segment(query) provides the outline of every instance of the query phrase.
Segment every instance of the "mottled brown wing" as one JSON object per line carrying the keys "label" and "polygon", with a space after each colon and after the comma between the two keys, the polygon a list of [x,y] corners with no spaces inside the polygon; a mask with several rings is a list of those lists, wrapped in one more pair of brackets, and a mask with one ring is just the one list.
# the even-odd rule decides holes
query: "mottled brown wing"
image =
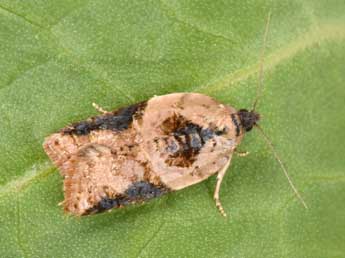
{"label": "mottled brown wing", "polygon": [[132,145],[135,139],[136,133],[132,128],[132,124],[133,118],[139,119],[146,105],[146,102],[141,102],[139,103],[115,110],[115,111],[100,115],[91,117],[86,120],[75,123],[60,130],[60,132],[53,134],[46,138],[43,144],[44,149],[50,158],[59,169],[62,175],[64,175],[65,168],[64,163],[82,147],[90,143],[96,143],[111,146],[112,149],[122,145],[127,146]]}
{"label": "mottled brown wing", "polygon": [[86,136],[80,137],[77,142],[73,135],[66,134],[60,133],[54,133],[45,139],[43,146],[45,151],[54,164],[59,168],[59,172],[63,177],[65,174],[65,170],[64,163],[68,160],[78,151],[79,147],[85,143],[89,143],[89,138]]}
{"label": "mottled brown wing", "polygon": [[[92,211],[97,206],[99,210],[107,208],[111,204],[101,203],[115,198],[124,193],[133,182],[144,180],[145,163],[138,154],[138,145],[134,143],[133,131],[127,130],[120,133],[109,130],[95,130],[86,135],[76,135],[62,132],[53,135],[47,138],[44,144],[44,148],[49,156],[58,167],[61,173],[64,177],[64,189],[65,195],[64,206],[66,211],[79,215],[86,214]],[[115,200],[112,206],[116,206]]]}
{"label": "mottled brown wing", "polygon": [[[93,143],[91,143],[80,148],[69,160],[64,163],[64,190],[65,196],[64,205],[65,211],[70,212],[77,215],[81,215],[87,213],[98,203],[107,196],[112,196],[116,194],[115,188],[113,184],[114,179],[112,173],[112,165],[114,161],[109,147]],[[123,178],[118,176],[117,181],[122,182]]]}
{"label": "mottled brown wing", "polygon": [[65,210],[75,214],[80,215],[103,211],[112,208],[116,208],[125,205],[125,199],[129,193],[128,191],[136,182],[144,182],[145,165],[138,161],[119,154],[114,155],[113,148],[109,146],[92,143],[84,146],[64,164],[67,168],[64,183],[65,198],[64,203]]}
{"label": "mottled brown wing", "polygon": [[226,165],[231,156],[234,149],[242,138],[236,136],[236,129],[233,125],[230,114],[237,112],[233,108],[224,106],[210,97],[201,94],[191,93],[184,93],[180,94],[172,94],[153,98],[148,101],[142,121],[137,130],[141,133],[143,141],[141,145],[151,163],[153,172],[157,175],[166,186],[173,190],[178,190],[199,182],[216,173]]}
{"label": "mottled brown wing", "polygon": [[169,190],[161,185],[159,180],[150,173],[150,165],[142,154],[141,149],[136,140],[137,139],[135,130],[131,127],[120,132],[104,129],[93,130],[84,135],[78,135],[62,130],[62,132],[54,134],[47,138],[44,144],[44,148],[49,156],[59,168],[61,173],[64,177],[64,187],[65,199],[63,203],[65,211],[77,215],[83,215],[90,214],[124,206],[131,203],[144,201],[159,196]]}

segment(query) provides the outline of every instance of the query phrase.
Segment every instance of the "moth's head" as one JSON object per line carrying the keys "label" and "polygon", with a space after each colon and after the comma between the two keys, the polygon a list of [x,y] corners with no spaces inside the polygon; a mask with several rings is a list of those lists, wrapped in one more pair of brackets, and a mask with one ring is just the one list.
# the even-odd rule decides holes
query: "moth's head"
{"label": "moth's head", "polygon": [[241,122],[242,127],[244,128],[246,132],[250,131],[257,123],[260,119],[260,114],[254,111],[249,111],[246,109],[242,109],[238,111],[237,114]]}

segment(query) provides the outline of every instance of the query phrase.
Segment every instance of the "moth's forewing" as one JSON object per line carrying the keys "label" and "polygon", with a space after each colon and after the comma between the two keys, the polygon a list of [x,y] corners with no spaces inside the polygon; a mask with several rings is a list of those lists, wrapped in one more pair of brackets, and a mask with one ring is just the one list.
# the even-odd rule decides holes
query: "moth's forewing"
{"label": "moth's forewing", "polygon": [[88,120],[73,124],[48,137],[44,144],[44,148],[50,158],[58,167],[64,177],[64,189],[65,195],[64,206],[66,211],[78,215],[88,214],[124,206],[131,203],[144,201],[161,195],[167,192],[181,189],[201,181],[216,173],[225,166],[237,144],[241,141],[243,133],[238,125],[235,109],[221,104],[210,97],[201,94],[191,93],[176,93],[158,97],[106,114],[90,118]]}

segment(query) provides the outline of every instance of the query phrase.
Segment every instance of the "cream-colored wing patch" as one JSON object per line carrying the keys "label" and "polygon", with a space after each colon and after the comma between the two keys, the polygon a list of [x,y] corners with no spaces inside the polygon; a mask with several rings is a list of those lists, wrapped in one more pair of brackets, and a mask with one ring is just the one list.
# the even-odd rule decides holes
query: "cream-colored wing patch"
{"label": "cream-colored wing patch", "polygon": [[[191,173],[182,173],[178,175],[173,176],[169,175],[161,175],[162,181],[166,180],[165,184],[174,190],[178,190],[200,182],[204,180],[213,175],[224,168],[231,160],[232,154],[228,156],[223,156],[219,155],[215,162],[213,158],[210,162],[205,162],[202,166],[194,169]],[[208,159],[206,156],[202,158]]]}
{"label": "cream-colored wing patch", "polygon": [[216,173],[225,166],[228,161],[231,154],[240,140],[236,135],[236,129],[232,123],[231,116],[234,110],[221,104],[209,97],[201,94],[191,93],[173,94],[162,97],[157,97],[150,100],[147,105],[143,120],[138,129],[142,136],[142,140],[141,145],[143,150],[147,155],[147,159],[151,162],[153,173],[168,187],[173,190],[178,190],[201,181]]}

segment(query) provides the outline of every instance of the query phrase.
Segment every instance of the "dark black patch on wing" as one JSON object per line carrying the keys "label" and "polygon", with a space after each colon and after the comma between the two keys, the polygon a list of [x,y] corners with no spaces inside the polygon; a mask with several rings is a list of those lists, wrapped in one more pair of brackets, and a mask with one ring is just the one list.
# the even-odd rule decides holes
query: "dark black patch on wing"
{"label": "dark black patch on wing", "polygon": [[221,130],[209,128],[203,128],[197,124],[193,123],[189,121],[184,117],[175,113],[174,115],[168,118],[162,123],[161,128],[167,136],[173,136],[174,140],[167,146],[167,151],[171,153],[165,162],[170,166],[187,167],[191,166],[196,159],[196,157],[200,151],[207,141],[211,139],[217,135],[221,135],[226,133],[227,129],[225,128]]}
{"label": "dark black patch on wing", "polygon": [[153,198],[158,197],[167,192],[169,190],[165,187],[161,186],[157,186],[146,181],[141,181],[133,183],[126,191],[125,194],[127,200],[131,202],[133,201],[142,200],[152,199]]}
{"label": "dark black patch on wing", "polygon": [[137,119],[141,117],[144,110],[146,106],[147,102],[142,102],[123,108],[119,109],[111,113],[90,118],[88,120],[79,122],[71,125],[71,126],[62,130],[63,133],[68,134],[85,135],[89,134],[92,130],[105,130],[120,131],[128,129],[132,125],[133,117]]}
{"label": "dark black patch on wing", "polygon": [[170,191],[171,190],[162,185],[157,186],[153,184],[146,181],[140,181],[134,183],[122,194],[115,198],[111,198],[107,197],[103,198],[99,203],[90,209],[86,211],[85,215],[97,213],[106,211],[113,208],[117,208],[128,205],[134,203],[138,203],[158,197]]}

